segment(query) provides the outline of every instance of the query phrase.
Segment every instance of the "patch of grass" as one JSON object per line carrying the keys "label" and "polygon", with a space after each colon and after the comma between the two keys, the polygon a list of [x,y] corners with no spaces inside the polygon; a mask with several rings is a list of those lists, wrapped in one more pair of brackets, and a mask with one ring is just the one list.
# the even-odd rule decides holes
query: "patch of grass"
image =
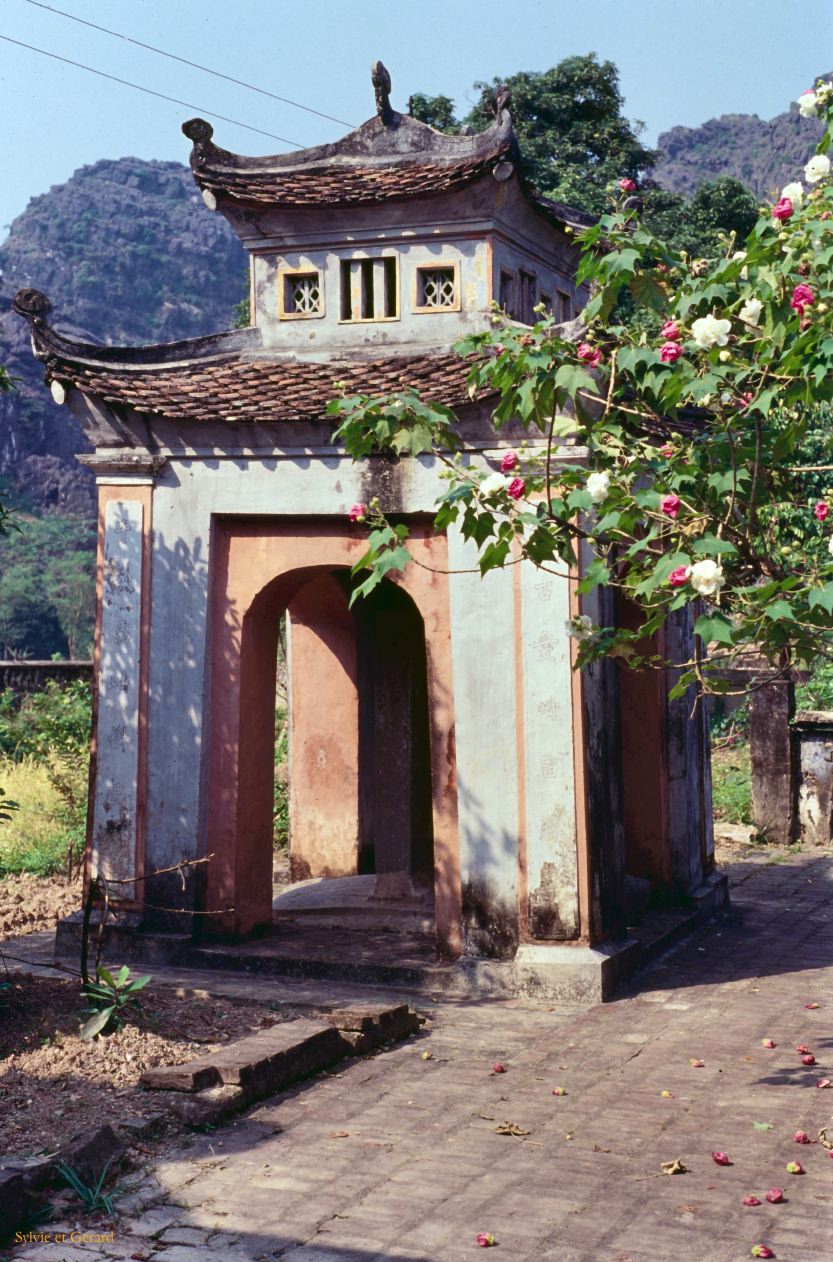
{"label": "patch of grass", "polygon": [[723,749],[714,749],[712,759],[713,805],[715,818],[734,824],[752,824],[751,775],[750,753],[748,743],[739,741]]}
{"label": "patch of grass", "polygon": [[83,847],[84,826],[76,811],[70,808],[58,788],[48,766],[28,756],[17,761],[0,759],[0,780],[9,796],[20,805],[8,821],[0,824],[0,875],[25,872],[42,877],[66,872],[68,850],[71,845],[76,852]]}

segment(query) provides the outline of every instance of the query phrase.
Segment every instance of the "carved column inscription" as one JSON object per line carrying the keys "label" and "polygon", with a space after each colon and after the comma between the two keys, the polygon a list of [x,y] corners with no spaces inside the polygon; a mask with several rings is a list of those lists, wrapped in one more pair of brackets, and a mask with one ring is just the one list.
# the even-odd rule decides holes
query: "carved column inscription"
{"label": "carved column inscription", "polygon": [[134,896],[135,885],[112,885],[120,879],[136,876],[136,823],[138,784],[138,739],[143,506],[136,501],[110,501],[106,506],[99,677],[97,768],[94,800],[93,869],[111,883],[111,894],[127,898]]}

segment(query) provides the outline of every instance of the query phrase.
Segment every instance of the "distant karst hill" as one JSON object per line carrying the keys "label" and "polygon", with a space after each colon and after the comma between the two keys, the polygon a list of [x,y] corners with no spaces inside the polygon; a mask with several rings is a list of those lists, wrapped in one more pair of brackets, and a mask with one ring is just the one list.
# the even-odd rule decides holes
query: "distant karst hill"
{"label": "distant karst hill", "polygon": [[93,480],[73,458],[86,444],[69,409],[55,405],[43,384],[43,368],[31,355],[25,322],[8,310],[14,292],[22,286],[40,288],[54,303],[53,321],[65,333],[108,344],[170,341],[227,329],[245,288],[245,252],[223,218],[206,211],[189,170],[179,164],[127,158],[101,161],[78,170],[69,181],[32,200],[24,213],[15,220],[0,251],[0,360],[17,380],[17,390],[0,398],[0,480],[24,495],[37,511],[92,514],[94,505]]}
{"label": "distant karst hill", "polygon": [[761,197],[767,197],[787,183],[800,177],[801,169],[813,152],[822,134],[823,126],[819,120],[802,118],[794,104],[790,110],[767,122],[754,115],[740,114],[724,115],[695,128],[678,126],[660,135],[657,146],[663,155],[655,168],[654,176],[663,187],[687,196],[693,194],[701,181],[727,175],[739,179]]}

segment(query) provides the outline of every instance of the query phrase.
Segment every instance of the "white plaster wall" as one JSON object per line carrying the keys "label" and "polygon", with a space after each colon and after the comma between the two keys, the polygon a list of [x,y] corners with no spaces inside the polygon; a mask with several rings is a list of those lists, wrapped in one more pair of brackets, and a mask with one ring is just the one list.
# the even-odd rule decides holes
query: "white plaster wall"
{"label": "white plaster wall", "polygon": [[521,565],[526,833],[530,928],[533,937],[569,937],[578,933],[579,924],[573,736],[571,650],[565,626],[570,616],[568,579],[525,563]]}
{"label": "white plaster wall", "polygon": [[476,572],[477,548],[473,541],[464,541],[458,529],[448,532],[449,569],[475,569],[474,573],[455,574],[450,585],[461,877],[464,893],[470,886],[475,895],[498,899],[517,916],[519,807],[518,798],[518,718],[515,664],[516,621],[512,567],[487,574],[484,579]]}
{"label": "white plaster wall", "polygon": [[[255,253],[252,258],[255,298],[255,320],[263,332],[264,346],[287,351],[314,352],[320,344],[333,351],[406,343],[409,348],[439,344],[450,347],[454,341],[482,325],[482,315],[491,300],[491,277],[486,240],[451,239],[439,230],[423,240],[410,240],[406,230],[396,242],[358,243],[344,247]],[[398,260],[398,318],[375,321],[341,321],[341,260],[394,257]],[[462,308],[457,311],[416,312],[414,308],[416,269],[421,266],[458,263]],[[279,318],[279,268],[302,271],[314,270],[320,273],[324,299],[324,313],[321,317]]]}

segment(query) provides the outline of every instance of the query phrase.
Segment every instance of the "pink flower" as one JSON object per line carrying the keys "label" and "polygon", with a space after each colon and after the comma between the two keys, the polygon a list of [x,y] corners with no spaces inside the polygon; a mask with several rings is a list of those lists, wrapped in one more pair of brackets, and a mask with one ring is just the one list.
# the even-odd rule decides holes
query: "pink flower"
{"label": "pink flower", "polygon": [[495,1074],[501,1074],[506,1072],[506,1067],[500,1062],[495,1062],[492,1067],[492,1072]]}
{"label": "pink flower", "polygon": [[554,1088],[552,1092],[554,1096],[562,1097],[567,1095],[567,1090],[563,1086],[559,1086]]}
{"label": "pink flower", "polygon": [[682,332],[674,319],[669,319],[663,325],[661,331],[661,336],[667,341],[679,341],[682,337]]}
{"label": "pink flower", "polygon": [[769,1259],[774,1258],[775,1256],[772,1250],[766,1245],[762,1243],[752,1246],[751,1254],[753,1257]]}
{"label": "pink flower", "polygon": [[800,1044],[795,1047],[796,1052],[800,1054],[806,1054],[810,1052],[810,1048],[804,1044]]}
{"label": "pink flower", "polygon": [[793,1137],[794,1142],[801,1144],[809,1144],[811,1141],[807,1133],[802,1131],[797,1131]]}
{"label": "pink flower", "polygon": [[776,1046],[775,1042],[771,1039],[765,1039],[761,1041],[763,1047],[769,1049],[774,1049]]}
{"label": "pink flower", "polygon": [[817,1009],[821,1006],[817,1002],[813,1001],[805,1004],[805,1008],[812,1010]]}
{"label": "pink flower", "polygon": [[689,1062],[692,1067],[700,1068],[704,1066],[705,1062],[699,1058],[690,1058]]}
{"label": "pink flower", "polygon": [[816,1060],[813,1054],[807,1054],[801,1057],[802,1063],[806,1066],[812,1066],[816,1064]]}
{"label": "pink flower", "polygon": [[662,362],[667,363],[673,363],[681,357],[682,353],[682,349],[677,342],[670,340],[664,343],[660,349],[660,357]]}
{"label": "pink flower", "polygon": [[481,1247],[491,1247],[497,1244],[494,1234],[489,1233],[479,1233],[476,1238],[477,1245]]}
{"label": "pink flower", "polygon": [[714,1163],[721,1165],[726,1166],[732,1164],[727,1154],[722,1151],[715,1151],[711,1153]]}
{"label": "pink flower", "polygon": [[624,192],[634,192],[637,187],[636,183],[632,178],[624,177],[618,181],[618,188]]}
{"label": "pink flower", "polygon": [[794,210],[793,204],[790,198],[782,197],[773,207],[771,211],[772,217],[779,221],[785,221],[792,217]]}
{"label": "pink flower", "polygon": [[354,503],[349,510],[348,516],[351,523],[363,522],[367,514],[367,505],[363,503]]}
{"label": "pink flower", "polygon": [[585,342],[579,345],[576,352],[578,359],[592,367],[596,367],[601,362],[602,356],[601,351]]}
{"label": "pink flower", "polygon": [[786,1169],[788,1173],[799,1175],[804,1173],[804,1169],[799,1162],[792,1161],[787,1164]]}
{"label": "pink flower", "polygon": [[526,489],[524,479],[517,477],[511,480],[507,488],[507,492],[510,497],[515,500],[520,499],[524,494]]}
{"label": "pink flower", "polygon": [[775,1204],[783,1202],[783,1191],[779,1188],[773,1188],[765,1193],[765,1199],[769,1202]]}
{"label": "pink flower", "polygon": [[660,501],[660,509],[663,514],[673,519],[677,517],[680,511],[681,503],[680,498],[673,494],[669,494],[662,497]]}
{"label": "pink flower", "polygon": [[674,447],[669,443],[665,443],[659,449],[659,454],[665,458],[668,459],[672,458],[674,454]]}
{"label": "pink flower", "polygon": [[816,1082],[815,1086],[819,1089],[825,1089],[831,1087],[831,1080],[824,1078]]}
{"label": "pink flower", "polygon": [[745,1206],[758,1206],[762,1203],[755,1195],[749,1195],[751,1196],[744,1197],[741,1203]]}
{"label": "pink flower", "polygon": [[[688,580],[688,567],[684,566],[679,566],[670,572],[668,579],[669,584],[674,587],[680,587],[686,584]],[[702,1062],[691,1061],[691,1064],[700,1067]]]}
{"label": "pink flower", "polygon": [[505,453],[501,461],[501,471],[507,473],[515,469],[518,464],[518,458],[517,454],[513,449]]}
{"label": "pink flower", "polygon": [[795,286],[790,302],[790,306],[802,314],[805,306],[814,304],[815,296],[813,291],[809,285],[801,283]]}
{"label": "pink flower", "polygon": [[826,520],[829,515],[830,510],[828,505],[824,502],[820,500],[815,506],[813,511],[816,518],[821,522]]}

